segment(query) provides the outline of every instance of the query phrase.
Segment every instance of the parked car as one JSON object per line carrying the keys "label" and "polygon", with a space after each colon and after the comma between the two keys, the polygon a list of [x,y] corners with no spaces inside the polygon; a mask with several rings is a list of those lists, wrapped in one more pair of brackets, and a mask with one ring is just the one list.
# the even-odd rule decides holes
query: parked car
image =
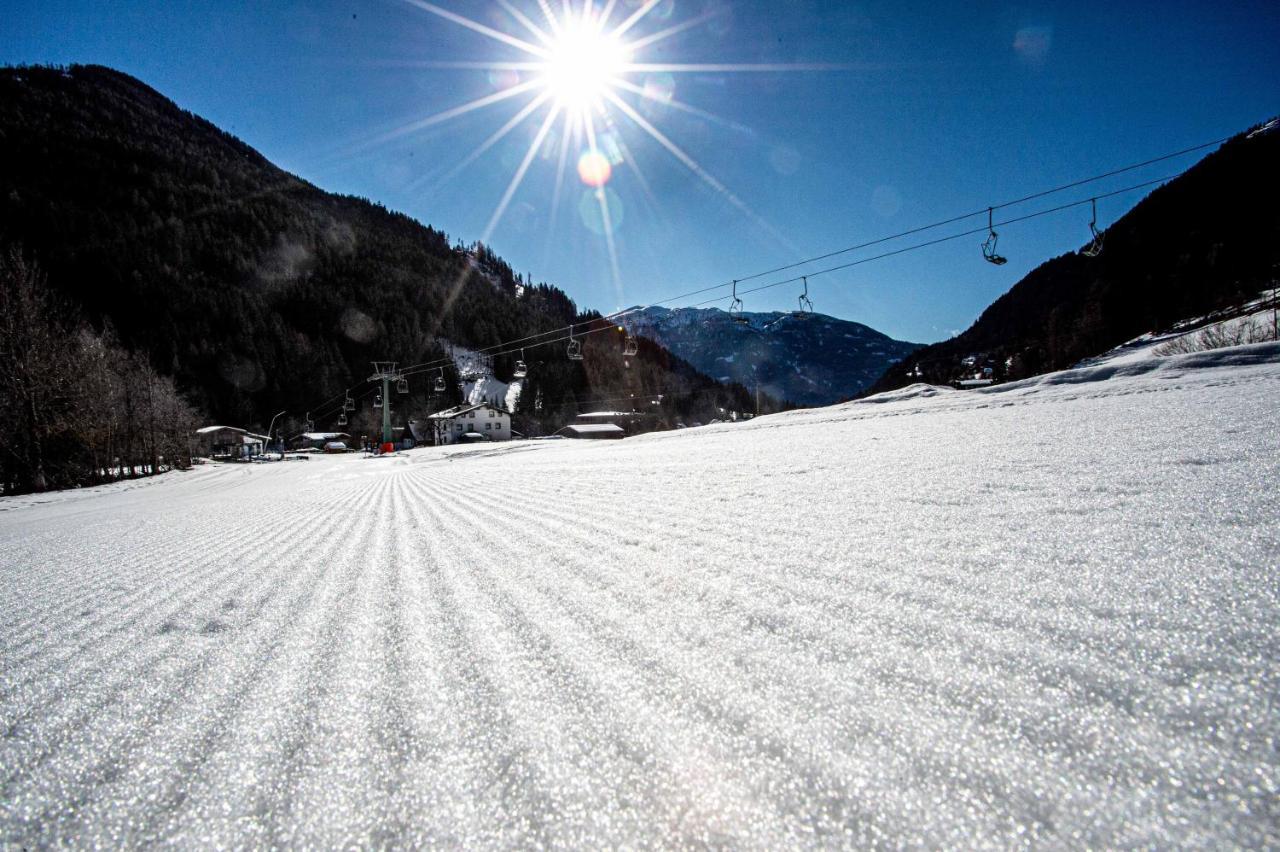
{"label": "parked car", "polygon": [[340,441],[329,441],[324,444],[324,453],[344,453],[348,451],[348,448],[344,442]]}

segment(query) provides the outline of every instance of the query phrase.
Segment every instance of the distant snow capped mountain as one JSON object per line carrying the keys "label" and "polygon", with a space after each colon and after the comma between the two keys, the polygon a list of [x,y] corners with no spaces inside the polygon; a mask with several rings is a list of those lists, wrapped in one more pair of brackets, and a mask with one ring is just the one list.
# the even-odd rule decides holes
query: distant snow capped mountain
{"label": "distant snow capped mountain", "polygon": [[753,388],[758,380],[760,389],[776,397],[807,406],[825,405],[852,397],[876,381],[888,367],[921,348],[922,344],[895,340],[863,324],[816,313],[800,317],[785,313],[745,313],[746,324],[735,322],[724,310],[714,309],[648,307],[625,316],[621,321],[631,333],[648,337],[694,365],[698,370],[723,381],[736,381]]}

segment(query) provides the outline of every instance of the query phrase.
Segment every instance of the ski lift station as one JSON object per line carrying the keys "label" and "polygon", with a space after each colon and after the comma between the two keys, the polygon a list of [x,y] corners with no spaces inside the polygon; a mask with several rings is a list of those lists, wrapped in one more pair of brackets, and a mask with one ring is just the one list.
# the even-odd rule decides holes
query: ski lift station
{"label": "ski lift station", "polygon": [[635,427],[642,425],[647,418],[647,413],[638,412],[597,411],[578,414],[573,422],[558,430],[555,434],[570,438],[585,439],[620,439],[631,433]]}
{"label": "ski lift station", "polygon": [[610,423],[573,423],[561,428],[554,434],[565,437],[579,439],[620,439],[626,436],[625,430],[620,426]]}
{"label": "ski lift station", "polygon": [[323,450],[332,450],[331,444],[341,443],[348,447],[352,445],[350,434],[341,432],[305,432],[296,436],[290,440],[291,447],[296,450],[304,449]]}
{"label": "ski lift station", "polygon": [[196,453],[215,459],[233,460],[248,459],[263,453],[268,442],[268,438],[237,427],[214,425],[200,428],[195,431]]}
{"label": "ski lift station", "polygon": [[477,441],[506,441],[512,438],[510,413],[488,403],[456,406],[430,415],[423,421],[411,421],[410,426],[415,438],[421,443],[444,445]]}

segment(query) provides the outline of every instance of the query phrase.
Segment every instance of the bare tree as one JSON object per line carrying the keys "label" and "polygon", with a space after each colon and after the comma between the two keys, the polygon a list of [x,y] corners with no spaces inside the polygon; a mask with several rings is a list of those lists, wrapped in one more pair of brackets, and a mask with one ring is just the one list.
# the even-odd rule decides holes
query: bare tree
{"label": "bare tree", "polygon": [[79,317],[49,291],[42,274],[14,248],[0,256],[0,401],[8,422],[17,425],[17,440],[6,444],[6,460],[12,464],[10,482],[39,492],[49,486],[47,447],[50,439],[67,428],[69,412],[73,411],[79,395],[76,332]]}
{"label": "bare tree", "polygon": [[54,295],[36,268],[15,249],[0,254],[0,414],[12,425],[11,439],[0,444],[0,488],[5,493],[89,484],[126,475],[152,474],[189,465],[189,437],[197,424],[198,412],[181,396],[172,379],[159,373],[145,355],[128,353],[116,343],[110,328],[96,334],[67,304]]}

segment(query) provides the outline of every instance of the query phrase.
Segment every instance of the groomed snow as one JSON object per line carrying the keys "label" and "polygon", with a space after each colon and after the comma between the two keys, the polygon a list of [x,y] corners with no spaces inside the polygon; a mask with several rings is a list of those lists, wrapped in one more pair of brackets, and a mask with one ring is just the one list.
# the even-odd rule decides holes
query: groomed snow
{"label": "groomed snow", "polygon": [[1094,366],[973,393],[912,388],[896,397],[614,442],[536,442],[424,450],[384,459],[315,456],[309,463],[213,467],[90,491],[0,500],[0,842],[15,845],[610,847],[626,846],[1273,847],[1280,843],[1280,581],[1280,345]]}

